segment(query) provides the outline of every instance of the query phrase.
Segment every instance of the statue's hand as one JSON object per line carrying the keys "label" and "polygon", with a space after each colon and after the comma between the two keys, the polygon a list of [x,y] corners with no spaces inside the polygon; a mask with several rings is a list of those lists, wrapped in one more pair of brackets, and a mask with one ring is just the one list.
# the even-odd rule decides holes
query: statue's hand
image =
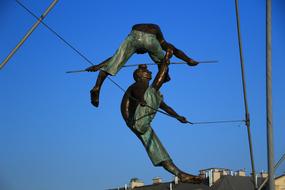
{"label": "statue's hand", "polygon": [[97,65],[92,65],[94,66],[91,66],[85,69],[86,71],[90,72],[94,72],[98,71],[101,67]]}
{"label": "statue's hand", "polygon": [[183,116],[178,116],[177,119],[182,123],[188,123],[187,119]]}
{"label": "statue's hand", "polygon": [[199,62],[192,60],[186,63],[190,66],[195,66],[199,64]]}

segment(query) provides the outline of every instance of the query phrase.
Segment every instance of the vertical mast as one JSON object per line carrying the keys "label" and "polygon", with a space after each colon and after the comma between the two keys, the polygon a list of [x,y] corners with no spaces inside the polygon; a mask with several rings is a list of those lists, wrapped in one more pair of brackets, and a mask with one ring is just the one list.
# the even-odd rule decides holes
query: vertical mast
{"label": "vertical mast", "polygon": [[272,5],[271,0],[267,0],[266,3],[266,109],[267,117],[266,115],[267,127],[267,149],[268,165],[269,183],[268,188],[269,186],[269,190],[273,190],[275,189],[274,178],[274,152],[273,141],[272,110],[272,42],[272,35],[271,37],[272,31],[271,18],[272,14],[271,9],[272,9]]}

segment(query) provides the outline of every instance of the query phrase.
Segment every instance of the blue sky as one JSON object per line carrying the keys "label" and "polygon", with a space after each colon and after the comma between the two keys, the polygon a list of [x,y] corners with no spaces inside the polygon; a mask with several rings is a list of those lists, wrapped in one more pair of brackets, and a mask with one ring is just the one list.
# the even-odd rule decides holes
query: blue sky
{"label": "blue sky", "polygon": [[[111,188],[124,185],[133,177],[137,177],[149,184],[153,177],[159,176],[169,181],[173,177],[161,168],[153,167],[143,147],[137,138],[126,126],[121,116],[120,105],[123,92],[107,80],[102,89],[99,109],[90,105],[89,90],[93,87],[98,73],[65,74],[65,71],[87,68],[89,64],[71,50],[41,24],[0,73],[0,187],[6,190],[38,189],[49,190],[54,189],[69,190],[82,189],[86,190]],[[67,1],[61,0],[44,21],[79,49],[96,64],[112,55],[129,32],[134,23],[155,23],[160,25],[166,39],[196,60],[219,60],[219,63],[203,64],[191,68],[186,65],[170,66],[171,81],[163,86],[161,90],[167,103],[179,113],[194,122],[244,118],[244,110],[235,17],[234,1],[223,0],[217,1],[206,0],[196,1],[181,0],[175,1],[150,0],[140,1],[90,1]],[[251,171],[246,128],[239,124],[192,126],[182,124],[172,118],[157,114],[152,126],[174,161],[183,170],[197,175],[200,169],[212,167],[222,167],[236,170],[245,168],[247,172]],[[243,43],[249,106],[251,118],[256,171],[267,170],[266,136],[265,83],[265,0],[240,1],[241,27]],[[284,96],[285,68],[283,64],[285,46],[284,1],[274,0],[273,8],[273,116],[275,155],[276,161],[285,152],[284,127],[285,105]],[[35,21],[28,13],[13,1],[0,0],[0,60],[3,60]],[[132,76],[133,68],[121,70],[113,79],[125,89],[133,82]],[[38,15],[42,13],[51,1],[22,0],[22,2]],[[128,63],[142,63],[151,61],[148,55],[134,55]],[[285,173],[285,164],[278,169],[277,174]],[[156,67],[151,67],[153,74],[157,72]]]}

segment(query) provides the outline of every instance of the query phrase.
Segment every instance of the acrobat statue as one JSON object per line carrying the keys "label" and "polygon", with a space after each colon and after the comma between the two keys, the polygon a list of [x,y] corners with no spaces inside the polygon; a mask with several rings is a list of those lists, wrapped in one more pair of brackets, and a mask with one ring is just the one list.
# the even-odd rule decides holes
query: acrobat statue
{"label": "acrobat statue", "polygon": [[123,97],[121,105],[121,112],[124,119],[127,125],[136,135],[140,139],[146,150],[154,166],[161,166],[171,173],[179,178],[181,182],[196,183],[201,183],[201,179],[200,177],[188,174],[180,170],[172,161],[169,155],[161,143],[151,126],[151,122],[155,116],[158,109],[161,109],[173,116],[183,123],[187,123],[186,118],[178,114],[170,107],[163,101],[163,98],[159,91],[160,87],[162,86],[163,82],[167,76],[167,72],[162,72],[156,76],[154,80],[149,87],[149,82],[152,78],[152,73],[148,70],[146,65],[141,65],[134,71],[133,76],[135,83],[130,86],[127,90]]}
{"label": "acrobat statue", "polygon": [[168,68],[169,60],[172,56],[174,54],[177,58],[181,59],[191,66],[195,66],[199,63],[190,58],[183,52],[175,47],[171,44],[165,41],[165,40],[159,26],[154,24],[138,24],[133,26],[130,33],[113,56],[107,59],[101,63],[97,65],[92,66],[86,69],[86,71],[93,72],[100,70],[96,83],[92,90],[90,91],[91,95],[91,102],[95,107],[99,107],[99,98],[101,86],[108,75],[115,75],[127,61],[134,53],[141,54],[148,53],[151,58],[154,62],[158,64],[158,67],[161,73],[167,72],[164,83],[170,80],[168,73]]}

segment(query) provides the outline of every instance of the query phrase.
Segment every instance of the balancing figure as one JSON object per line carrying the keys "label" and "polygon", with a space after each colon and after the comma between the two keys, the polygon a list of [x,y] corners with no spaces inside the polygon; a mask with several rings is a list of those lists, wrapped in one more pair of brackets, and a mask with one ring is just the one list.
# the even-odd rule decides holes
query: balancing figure
{"label": "balancing figure", "polygon": [[100,70],[96,83],[96,84],[90,92],[91,94],[91,102],[95,107],[99,107],[99,98],[101,86],[108,75],[115,75],[134,53],[141,54],[148,53],[151,58],[154,62],[158,64],[159,70],[166,71],[167,73],[164,83],[170,80],[168,73],[168,68],[169,60],[172,56],[174,54],[177,58],[181,59],[191,66],[195,66],[199,63],[190,58],[183,52],[171,44],[166,42],[160,29],[158,25],[152,24],[137,24],[132,27],[132,30],[113,56],[109,58],[97,65],[92,66],[86,69],[86,71],[93,72]]}
{"label": "balancing figure", "polygon": [[201,183],[201,178],[197,176],[191,175],[184,172],[175,166],[167,152],[156,135],[151,126],[151,122],[155,116],[156,112],[160,108],[169,114],[173,116],[183,123],[188,123],[185,117],[179,115],[170,107],[163,101],[163,98],[159,91],[159,90],[163,83],[163,81],[166,76],[166,72],[157,74],[157,75],[150,87],[149,82],[152,77],[152,73],[148,70],[146,65],[140,65],[139,68],[134,71],[133,75],[135,83],[130,86],[127,90],[123,97],[121,105],[121,112],[124,119],[127,125],[136,135],[140,139],[144,146],[154,166],[161,166],[169,172],[174,175],[179,177],[180,181],[184,182],[195,183]]}

